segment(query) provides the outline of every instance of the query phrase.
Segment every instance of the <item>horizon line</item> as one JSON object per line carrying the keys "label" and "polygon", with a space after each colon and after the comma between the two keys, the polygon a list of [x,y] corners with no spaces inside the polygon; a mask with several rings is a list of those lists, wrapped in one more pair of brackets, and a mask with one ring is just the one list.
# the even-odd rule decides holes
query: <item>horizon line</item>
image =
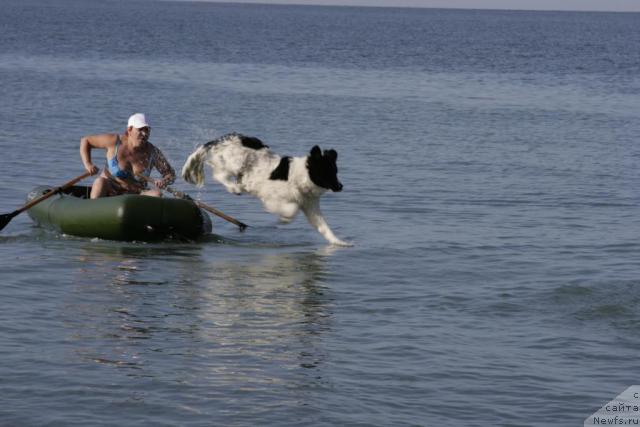
{"label": "horizon line", "polygon": [[410,5],[387,5],[365,4],[331,4],[309,3],[286,2],[262,0],[243,0],[239,1],[219,0],[159,0],[161,1],[170,2],[174,1],[181,2],[208,3],[233,4],[258,5],[275,6],[293,6],[334,7],[350,7],[404,9],[426,9],[449,10],[500,11],[529,12],[575,12],[598,13],[640,13],[640,5],[637,10],[607,9],[576,9],[546,8],[534,9],[525,7],[521,8],[482,7],[452,6],[432,6]]}

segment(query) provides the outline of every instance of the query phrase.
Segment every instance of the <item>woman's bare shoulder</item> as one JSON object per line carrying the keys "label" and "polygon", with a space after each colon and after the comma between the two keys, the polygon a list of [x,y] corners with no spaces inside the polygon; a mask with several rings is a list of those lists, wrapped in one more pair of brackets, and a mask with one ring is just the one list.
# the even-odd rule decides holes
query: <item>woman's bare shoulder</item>
{"label": "woman's bare shoulder", "polygon": [[119,134],[115,133],[106,133],[102,134],[88,135],[85,137],[93,147],[98,148],[110,148],[114,146],[119,138]]}

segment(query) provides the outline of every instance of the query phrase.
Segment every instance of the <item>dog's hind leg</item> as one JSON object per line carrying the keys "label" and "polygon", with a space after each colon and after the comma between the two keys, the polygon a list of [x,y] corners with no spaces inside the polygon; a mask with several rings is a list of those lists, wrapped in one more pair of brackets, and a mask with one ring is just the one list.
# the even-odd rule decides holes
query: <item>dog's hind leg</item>
{"label": "dog's hind leg", "polygon": [[298,213],[299,209],[299,205],[296,203],[286,203],[286,204],[279,206],[278,210],[279,218],[282,223],[288,223],[292,221]]}
{"label": "dog's hind leg", "polygon": [[278,201],[274,201],[266,200],[268,201],[263,201],[263,205],[266,210],[271,213],[275,214],[279,216],[279,220],[283,223],[288,223],[292,221],[295,217],[299,211],[299,205],[293,202],[289,203],[283,203]]}
{"label": "dog's hind leg", "polygon": [[232,175],[225,172],[221,170],[215,169],[213,175],[214,179],[224,185],[227,190],[231,193],[236,194],[242,194],[242,188],[237,182],[233,182],[234,177]]}
{"label": "dog's hind leg", "polygon": [[323,216],[319,206],[319,200],[314,200],[303,205],[302,209],[310,224],[328,241],[332,244],[340,246],[353,246],[352,244],[341,240],[335,236]]}

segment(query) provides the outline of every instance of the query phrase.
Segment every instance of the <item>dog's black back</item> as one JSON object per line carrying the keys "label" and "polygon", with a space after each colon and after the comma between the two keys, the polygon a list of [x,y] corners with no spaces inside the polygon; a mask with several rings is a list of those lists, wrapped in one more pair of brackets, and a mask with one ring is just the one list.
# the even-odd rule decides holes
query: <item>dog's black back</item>
{"label": "dog's black back", "polygon": [[208,142],[203,146],[208,147],[221,143],[233,137],[237,137],[240,141],[243,146],[251,149],[258,150],[270,147],[265,144],[259,139],[255,137],[248,136],[237,133],[231,133],[223,136],[214,140]]}
{"label": "dog's black back", "polygon": [[258,138],[245,136],[243,135],[237,135],[240,137],[241,143],[243,146],[256,150],[267,148],[269,147],[266,145],[260,140]]}

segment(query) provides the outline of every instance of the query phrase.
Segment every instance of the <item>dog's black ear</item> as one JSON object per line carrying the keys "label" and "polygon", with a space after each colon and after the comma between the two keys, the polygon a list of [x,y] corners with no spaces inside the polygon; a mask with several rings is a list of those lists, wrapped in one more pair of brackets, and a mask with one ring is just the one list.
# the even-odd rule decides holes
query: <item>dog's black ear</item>
{"label": "dog's black ear", "polygon": [[317,158],[322,157],[322,153],[320,148],[318,147],[320,146],[315,145],[310,151],[311,157]]}
{"label": "dog's black ear", "polygon": [[338,156],[336,151],[333,149],[329,149],[331,150],[325,150],[324,152],[324,156],[335,162],[336,161]]}

